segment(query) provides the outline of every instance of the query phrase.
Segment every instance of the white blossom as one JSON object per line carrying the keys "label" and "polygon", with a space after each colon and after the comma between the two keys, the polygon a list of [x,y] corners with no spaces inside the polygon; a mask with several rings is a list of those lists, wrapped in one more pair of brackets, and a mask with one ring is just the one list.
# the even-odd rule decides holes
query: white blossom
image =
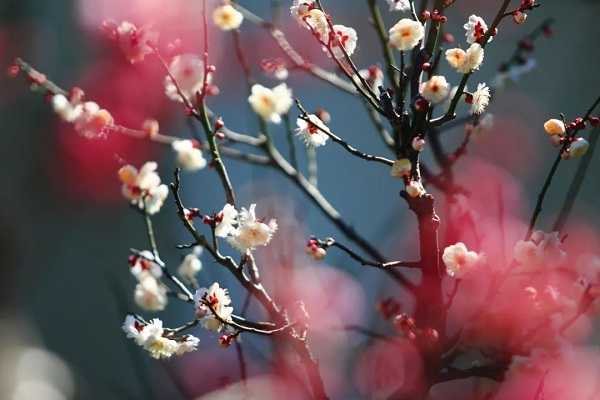
{"label": "white blossom", "polygon": [[147,311],[160,311],[165,309],[168,301],[167,292],[164,286],[151,274],[144,274],[135,288],[134,297],[136,304]]}
{"label": "white blossom", "polygon": [[469,271],[473,269],[481,257],[479,254],[473,251],[468,251],[464,243],[459,242],[454,245],[451,245],[445,248],[442,257],[443,262],[446,266],[446,270],[449,275],[458,279],[463,278]]}
{"label": "white blossom", "polygon": [[553,135],[561,135],[565,133],[566,131],[565,125],[562,120],[554,119],[550,119],[544,123],[544,129],[548,134]]}
{"label": "white blossom", "polygon": [[178,345],[177,342],[171,339],[153,334],[150,334],[144,343],[143,347],[148,351],[153,358],[158,359],[167,359],[176,353]]}
{"label": "white blossom", "polygon": [[473,94],[472,100],[471,107],[468,114],[481,114],[485,111],[485,107],[489,104],[490,96],[490,88],[484,83],[479,83],[477,89]]}
{"label": "white blossom", "polygon": [[222,6],[215,9],[212,15],[214,24],[222,30],[226,31],[231,30],[238,29],[242,23],[244,18],[242,13],[238,11],[229,4],[226,4]]}
{"label": "white blossom", "polygon": [[390,7],[390,11],[400,11],[402,12],[410,10],[410,2],[407,0],[386,0],[388,4]]}
{"label": "white blossom", "polygon": [[421,84],[420,92],[423,97],[427,100],[433,103],[440,103],[444,101],[448,96],[450,89],[450,85],[446,80],[444,76],[433,75],[428,81]]}
{"label": "white blossom", "polygon": [[273,234],[277,229],[277,224],[275,219],[271,219],[268,224],[261,222],[256,218],[255,211],[256,204],[252,204],[248,210],[242,208],[238,215],[238,225],[235,233],[227,238],[228,243],[242,253],[247,254],[254,250],[257,246],[266,246],[270,241]]}
{"label": "white blossom", "polygon": [[154,255],[149,250],[144,250],[138,254],[130,256],[129,261],[130,271],[136,279],[141,280],[144,275],[150,274],[156,278],[160,278],[162,275],[162,270],[160,266],[152,260],[154,260]]}
{"label": "white blossom", "polygon": [[186,282],[192,282],[203,266],[199,257],[202,252],[203,248],[200,246],[195,246],[192,253],[186,255],[179,266],[177,270],[178,275]]}
{"label": "white blossom", "polygon": [[159,211],[168,195],[169,191],[167,186],[161,183],[160,178],[156,172],[157,166],[156,162],[146,162],[139,171],[134,167],[130,165],[123,166],[118,172],[119,178],[122,184],[122,193],[126,199],[130,200],[132,204],[138,205],[139,208],[144,209],[148,214],[152,215]]}
{"label": "white blossom", "polygon": [[175,354],[180,356],[185,353],[190,352],[196,349],[200,341],[200,339],[192,335],[186,335],[181,338],[181,340],[177,342],[177,346],[175,350]]}
{"label": "white blossom", "polygon": [[573,158],[577,158],[581,156],[586,153],[589,147],[589,142],[583,138],[579,138],[574,141],[571,144],[569,148],[570,157]]}
{"label": "white blossom", "polygon": [[253,85],[248,100],[252,108],[263,120],[275,123],[281,123],[281,115],[287,113],[293,102],[292,97],[292,92],[285,83],[282,83],[272,89],[269,89],[259,84]]}
{"label": "white blossom", "polygon": [[424,36],[424,26],[419,22],[406,18],[402,19],[389,30],[389,45],[397,50],[402,51],[410,50],[415,47]]}
{"label": "white blossom", "polygon": [[325,144],[329,137],[326,132],[330,132],[323,122],[314,114],[307,115],[310,122],[298,117],[296,122],[298,127],[296,130],[296,135],[304,139],[305,142],[308,147],[319,147]]}
{"label": "white blossom", "polygon": [[52,105],[54,112],[56,112],[62,120],[66,122],[72,123],[83,113],[83,108],[81,104],[76,105],[71,103],[65,96],[61,94],[57,94],[52,97]]}
{"label": "white blossom", "polygon": [[139,321],[132,315],[128,313],[122,326],[122,330],[127,334],[127,338],[130,338],[134,340],[137,345],[143,345],[147,337],[146,333],[144,330],[144,325]]}
{"label": "white blossom", "polygon": [[560,249],[562,243],[558,236],[558,232],[554,232],[547,234],[541,231],[536,231],[532,233],[530,240],[525,241],[521,240],[517,242],[514,248],[513,255],[516,260],[521,263],[521,268],[527,271],[534,271],[545,268],[552,268],[558,266],[563,263],[566,258],[566,253]]}
{"label": "white blossom", "polygon": [[207,164],[206,158],[204,158],[200,149],[195,147],[193,142],[190,140],[177,140],[172,143],[172,147],[176,154],[176,163],[187,171],[196,171],[204,168]]}
{"label": "white blossom", "polygon": [[215,231],[215,235],[219,237],[226,237],[233,234],[237,233],[237,217],[238,213],[234,206],[228,203],[224,207],[221,212],[217,214]]}
{"label": "white blossom", "polygon": [[115,32],[120,46],[125,55],[126,59],[132,63],[141,62],[147,54],[151,54],[159,36],[158,32],[153,30],[148,26],[137,27],[132,23],[128,21],[123,21],[116,27]]}
{"label": "white blossom", "polygon": [[299,25],[316,33],[322,41],[327,38],[329,31],[329,27],[326,15],[322,10],[315,8],[314,4],[314,0],[294,0],[294,2],[290,9],[291,15],[299,24]]}
{"label": "white blossom", "polygon": [[[360,70],[359,71],[360,76],[365,80],[372,90],[374,90],[377,94],[377,89],[381,86],[383,86],[384,78],[383,71],[378,67],[373,65],[368,68]],[[355,78],[356,82],[360,82],[359,80]]]}
{"label": "white blossom", "polygon": [[344,54],[340,47],[344,48],[348,56],[351,56],[354,52],[357,42],[357,35],[356,31],[352,28],[341,25],[334,25],[333,28],[334,36],[330,40],[329,44],[336,58],[344,58]]}
{"label": "white blossom", "polygon": [[[471,15],[467,23],[463,27],[466,31],[465,35],[468,43],[472,44],[481,40],[488,28],[486,24],[482,18],[475,15]],[[491,35],[488,41],[489,42],[493,41]]]}
{"label": "white blossom", "polygon": [[80,112],[76,110],[74,112],[77,116],[73,121],[76,131],[81,135],[87,138],[96,138],[104,134],[103,129],[107,126],[114,125],[114,120],[111,114],[106,109],[101,109],[97,103],[93,102],[86,102],[81,105],[76,107],[82,107]]}
{"label": "white blossom", "polygon": [[410,174],[412,169],[412,165],[411,161],[407,158],[403,158],[397,160],[394,162],[390,171],[390,176],[398,178],[402,178]]}
{"label": "white blossom", "polygon": [[[184,96],[191,102],[195,102],[196,93],[201,92],[203,84],[205,67],[203,62],[197,55],[188,53],[173,57],[169,66],[169,70],[180,88]],[[170,76],[167,75],[164,81],[165,93],[171,100],[183,102],[183,100],[179,94],[176,86]],[[212,82],[212,73],[207,74],[207,85]]]}
{"label": "white blossom", "polygon": [[208,288],[201,288],[196,291],[194,295],[195,312],[196,318],[201,318],[200,323],[204,329],[211,331],[219,331],[223,328],[223,324],[217,319],[205,302],[209,303],[216,314],[224,321],[230,321],[233,312],[233,308],[229,306],[231,302],[227,289],[221,288],[217,282],[216,282]]}

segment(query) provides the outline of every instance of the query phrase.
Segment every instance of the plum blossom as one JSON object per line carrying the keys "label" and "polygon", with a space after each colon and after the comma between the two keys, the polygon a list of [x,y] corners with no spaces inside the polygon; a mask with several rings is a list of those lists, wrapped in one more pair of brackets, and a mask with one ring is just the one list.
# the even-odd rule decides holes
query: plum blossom
{"label": "plum blossom", "polygon": [[390,171],[390,176],[398,178],[402,178],[410,174],[412,169],[412,165],[411,161],[407,158],[403,158],[397,160],[394,162]]}
{"label": "plum blossom", "polygon": [[460,242],[445,248],[442,257],[443,262],[446,266],[446,270],[449,275],[458,279],[462,279],[468,272],[474,268],[476,264],[480,259],[481,255],[473,251],[468,251],[464,243]]}
{"label": "plum blossom", "polygon": [[[467,23],[463,27],[466,31],[465,35],[467,42],[471,44],[475,43],[479,43],[485,34],[488,28],[486,24],[482,18],[475,15],[471,15]],[[488,43],[492,41],[492,36],[489,37]]]}
{"label": "plum blossom", "polygon": [[249,102],[252,108],[263,120],[275,123],[281,123],[281,115],[287,113],[293,102],[292,97],[292,92],[284,82],[271,89],[269,89],[259,84],[252,85],[251,94],[248,99]]}
{"label": "plum blossom", "polygon": [[581,156],[586,153],[589,147],[589,142],[583,138],[579,138],[572,142],[569,148],[569,153],[571,158],[577,158]]}
{"label": "plum blossom", "polygon": [[132,315],[128,313],[122,326],[122,330],[127,334],[127,338],[130,338],[134,340],[137,345],[143,345],[143,344],[147,337],[146,332],[144,332],[144,324],[139,321]]}
{"label": "plum blossom", "polygon": [[144,250],[138,254],[134,254],[129,257],[128,262],[130,269],[131,274],[137,279],[140,280],[146,275],[151,275],[156,278],[160,278],[162,275],[162,270],[160,266],[154,261],[154,255],[149,250]]}
{"label": "plum blossom", "polygon": [[167,291],[160,281],[150,274],[144,274],[140,279],[139,283],[136,286],[134,293],[134,297],[136,304],[146,311],[159,311],[164,310],[168,302]]}
{"label": "plum blossom", "polygon": [[202,152],[195,144],[196,142],[189,140],[177,140],[172,143],[172,147],[176,154],[176,163],[187,171],[196,171],[204,168],[207,164],[207,160],[203,157]]}
{"label": "plum blossom", "polygon": [[304,139],[307,147],[319,147],[326,144],[329,137],[326,132],[330,132],[328,128],[324,124],[315,114],[309,114],[308,117],[309,121],[298,117],[296,122],[298,127],[296,130],[296,135]]}
{"label": "plum blossom", "polygon": [[138,170],[134,167],[130,165],[125,165],[117,172],[122,185],[122,193],[125,198],[131,201],[131,203],[146,211],[150,215],[157,213],[164,203],[169,191],[166,185],[162,184],[159,176],[156,172],[157,166],[156,162],[147,162]]}
{"label": "plum blossom", "polygon": [[565,125],[562,120],[554,119],[550,119],[544,123],[544,129],[548,134],[553,135],[561,135],[565,133],[566,131]]}
{"label": "plum blossom", "polygon": [[228,203],[224,207],[220,213],[216,215],[215,222],[215,235],[219,237],[226,237],[235,234],[237,230],[237,217],[238,213],[234,206]]}
{"label": "plum blossom", "polygon": [[390,7],[390,11],[400,11],[402,12],[410,10],[410,4],[408,0],[386,0],[388,4]]}
{"label": "plum blossom", "polygon": [[192,335],[185,335],[177,342],[177,346],[175,350],[175,354],[179,356],[183,355],[185,353],[190,352],[197,349],[200,339]]}
{"label": "plum blossom", "polygon": [[406,18],[402,19],[389,30],[389,46],[400,51],[412,50],[424,37],[424,26],[419,22]]}
{"label": "plum blossom", "polygon": [[[195,101],[196,92],[201,92],[203,84],[205,68],[203,61],[195,54],[186,53],[173,58],[169,66],[169,70],[180,88],[184,96],[191,102]],[[179,94],[176,86],[170,76],[166,76],[164,82],[166,96],[172,100],[182,102],[184,101]],[[215,91],[215,87],[209,84],[212,82],[212,74],[209,72],[207,76],[207,90]]]}
{"label": "plum blossom", "polygon": [[247,211],[243,206],[237,217],[238,224],[237,228],[233,234],[227,238],[228,243],[244,254],[248,254],[259,246],[266,246],[270,241],[277,228],[277,224],[275,219],[271,219],[268,224],[266,224],[257,219],[255,213],[256,204],[252,204]]}
{"label": "plum blossom", "polygon": [[471,107],[468,114],[481,114],[485,111],[485,107],[489,104],[490,96],[491,96],[489,87],[487,87],[485,83],[479,83],[476,91],[472,94],[472,98]]}
{"label": "plum blossom", "polygon": [[460,73],[465,74],[471,71],[479,69],[484,57],[484,50],[478,43],[474,43],[465,51],[459,48],[450,49],[445,52],[446,59],[451,67],[456,69]]}
{"label": "plum blossom", "polygon": [[156,318],[147,323],[139,320],[136,316],[129,314],[122,325],[122,329],[127,335],[127,337],[133,339],[136,344],[145,348],[154,359],[169,359],[173,354],[180,355],[195,350],[200,340],[192,335],[185,335],[177,341],[169,337],[165,337],[165,332],[163,328],[163,322]]}
{"label": "plum blossom", "polygon": [[145,56],[152,53],[158,39],[159,33],[147,26],[137,27],[132,23],[128,21],[123,21],[118,25],[114,31],[116,37],[122,50],[125,54],[126,59],[133,64],[143,61]]}
{"label": "plum blossom", "polygon": [[440,103],[444,101],[448,96],[450,89],[450,85],[446,80],[444,76],[434,75],[427,81],[421,84],[420,92],[423,97],[427,100],[433,103]]}
{"label": "plum blossom", "polygon": [[202,253],[203,249],[201,246],[195,246],[192,253],[186,255],[179,266],[177,270],[178,275],[186,282],[193,282],[196,276],[202,268],[202,264],[199,257]]}
{"label": "plum blossom", "polygon": [[545,268],[552,268],[558,266],[563,263],[566,258],[566,253],[560,249],[562,243],[558,236],[558,232],[554,232],[547,234],[539,230],[532,233],[531,237],[528,241],[521,240],[517,242],[514,248],[513,255],[516,260],[521,263],[521,268],[527,271],[534,271]]}
{"label": "plum blossom", "polygon": [[64,121],[69,123],[73,123],[83,112],[83,108],[81,104],[74,104],[68,100],[63,94],[58,94],[53,96],[51,101],[54,112]]}
{"label": "plum blossom", "polygon": [[211,331],[219,331],[223,328],[223,324],[215,316],[206,303],[208,302],[216,314],[224,321],[230,321],[233,312],[233,308],[229,306],[231,302],[227,289],[221,288],[217,282],[216,282],[208,288],[201,288],[196,291],[193,298],[195,306],[195,317],[200,319],[200,323],[204,329]]}
{"label": "plum blossom", "polygon": [[357,35],[356,31],[352,28],[341,25],[333,25],[335,35],[332,35],[330,39],[329,44],[336,58],[343,58],[344,54],[341,48],[342,46],[350,57],[353,54],[356,47],[357,41]]}
{"label": "plum blossom", "polygon": [[329,27],[327,17],[323,11],[315,7],[314,0],[294,0],[293,4],[290,8],[291,15],[298,23],[301,26],[312,31],[319,36],[322,41],[327,38],[329,31]]}
{"label": "plum blossom", "polygon": [[217,27],[224,31],[238,29],[242,23],[244,18],[242,13],[236,10],[231,4],[226,4],[222,6],[215,9],[212,15],[213,21]]}
{"label": "plum blossom", "polygon": [[383,86],[384,76],[382,71],[378,66],[372,65],[365,69],[359,70],[360,76],[365,80],[372,90],[376,91],[380,86]]}
{"label": "plum blossom", "polygon": [[106,109],[101,109],[97,103],[93,102],[85,102],[82,106],[82,113],[75,119],[74,123],[75,129],[78,133],[87,138],[95,138],[103,135],[103,131],[106,126],[114,125],[114,120],[111,114]]}

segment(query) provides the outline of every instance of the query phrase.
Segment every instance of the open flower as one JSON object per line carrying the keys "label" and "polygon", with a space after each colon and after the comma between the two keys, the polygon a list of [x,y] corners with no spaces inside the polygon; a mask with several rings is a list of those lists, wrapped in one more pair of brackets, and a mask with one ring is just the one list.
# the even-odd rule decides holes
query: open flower
{"label": "open flower", "polygon": [[513,255],[516,260],[521,263],[521,268],[527,271],[534,271],[545,268],[553,268],[563,263],[566,258],[566,253],[561,250],[562,243],[556,231],[548,234],[538,230],[532,233],[531,237],[528,241],[521,240],[516,243],[513,251]]}
{"label": "open flower", "polygon": [[336,58],[341,58],[345,57],[341,48],[342,46],[348,55],[348,56],[352,55],[356,47],[357,41],[357,35],[356,31],[352,28],[341,25],[334,25],[334,35],[332,35],[329,44]]}
{"label": "open flower", "polygon": [[176,163],[187,171],[196,171],[204,168],[207,164],[206,160],[203,156],[201,150],[195,146],[191,140],[177,140],[172,143],[172,147],[176,154]]}
{"label": "open flower", "polygon": [[86,102],[81,105],[81,112],[74,111],[77,117],[73,120],[75,129],[78,133],[87,138],[95,138],[104,134],[103,129],[107,126],[114,125],[114,120],[111,114],[106,109],[101,109],[97,103],[93,102]]}
{"label": "open flower", "polygon": [[459,48],[450,49],[445,52],[446,59],[451,67],[455,68],[460,73],[465,74],[471,71],[479,69],[484,57],[484,50],[478,43],[474,43],[465,51]]}
{"label": "open flower", "polygon": [[216,215],[215,222],[215,235],[219,237],[226,237],[233,234],[237,233],[237,217],[238,213],[234,206],[228,203],[224,207],[220,213]]}
{"label": "open flower", "polygon": [[444,101],[447,97],[450,90],[450,86],[446,80],[444,76],[433,75],[428,81],[421,84],[420,92],[423,97],[427,100],[433,103],[440,103]]}
{"label": "open flower", "polygon": [[149,274],[144,274],[135,288],[134,297],[136,304],[146,311],[159,311],[164,310],[168,302],[167,291],[153,275]]}
{"label": "open flower", "polygon": [[390,7],[390,11],[402,11],[402,12],[410,10],[410,4],[408,0],[386,0],[388,4]]}
{"label": "open flower", "polygon": [[297,124],[296,135],[303,138],[308,147],[319,147],[325,144],[329,136],[324,132],[329,132],[329,130],[317,116],[313,114],[308,115],[309,122],[301,118],[297,118]]}
{"label": "open flower", "polygon": [[468,251],[464,243],[459,242],[454,245],[451,245],[445,248],[442,257],[443,262],[446,266],[446,270],[449,275],[458,279],[463,278],[468,271],[472,270],[481,256],[477,253],[473,251]]}
{"label": "open flower", "polygon": [[389,45],[397,50],[402,51],[410,50],[415,47],[424,36],[424,26],[419,22],[406,18],[402,19],[389,30]]}
{"label": "open flower", "polygon": [[121,48],[124,53],[127,60],[133,63],[141,62],[147,54],[151,54],[158,39],[159,33],[153,30],[148,26],[139,27],[128,21],[122,21],[116,28],[114,32]]}
{"label": "open flower", "polygon": [[[230,321],[233,312],[233,308],[229,306],[231,302],[227,289],[221,288],[217,282],[216,282],[208,288],[201,288],[196,291],[194,295],[195,313],[196,317],[201,319],[200,324],[206,329],[210,331],[220,331],[224,325],[214,316],[215,312],[223,321]],[[211,304],[209,309],[207,303]],[[214,314],[211,310],[211,307],[214,311]]]}
{"label": "open flower", "polygon": [[319,36],[320,40],[325,40],[327,38],[329,31],[329,27],[327,17],[323,11],[315,7],[314,0],[294,0],[294,2],[290,9],[291,15],[299,24],[301,26],[312,31]]}
{"label": "open flower", "polygon": [[238,29],[243,21],[243,14],[238,11],[232,6],[230,4],[226,4],[222,6],[215,9],[212,15],[214,24],[222,30],[226,31],[231,30]]}
{"label": "open flower", "polygon": [[281,123],[281,115],[287,113],[293,102],[292,97],[292,92],[285,83],[282,83],[272,89],[269,89],[259,84],[253,85],[248,100],[252,108],[263,120],[275,123]]}
{"label": "open flower", "polygon": [[179,266],[177,270],[178,275],[186,282],[190,282],[194,281],[195,277],[199,272],[202,268],[202,264],[199,257],[204,249],[200,246],[195,246],[192,253],[186,255]]}
{"label": "open flower", "polygon": [[490,96],[490,91],[489,87],[487,87],[485,83],[479,83],[477,89],[473,94],[472,97],[471,107],[468,114],[481,114],[485,111],[485,107],[489,104]]}
{"label": "open flower", "polygon": [[264,246],[268,244],[277,229],[277,224],[275,219],[271,219],[267,225],[256,218],[255,211],[256,204],[252,204],[248,210],[242,208],[238,215],[238,226],[234,234],[227,238],[228,243],[243,253],[247,254],[254,250],[259,246]]}
{"label": "open flower", "polygon": [[[480,42],[488,28],[483,19],[475,15],[471,15],[467,23],[463,27],[466,31],[465,35],[467,42],[471,44]],[[489,42],[493,41],[491,35],[488,41]]]}
{"label": "open flower", "polygon": [[[177,56],[173,58],[169,66],[169,70],[179,86],[183,95],[191,102],[195,101],[196,92],[201,92],[204,78],[204,63],[197,55],[188,53]],[[164,83],[166,95],[172,100],[183,102],[183,100],[179,94],[176,86],[170,76],[166,76]],[[212,73],[207,74],[207,84],[210,84],[212,80]]]}
{"label": "open flower", "polygon": [[145,209],[146,212],[151,215],[159,211],[168,195],[168,189],[166,185],[162,184],[160,178],[156,172],[157,164],[154,162],[148,162],[143,165],[139,171],[134,167],[130,165],[123,166],[118,172],[119,178],[122,184],[122,192],[125,198],[131,201],[131,203],[137,205],[141,209]]}

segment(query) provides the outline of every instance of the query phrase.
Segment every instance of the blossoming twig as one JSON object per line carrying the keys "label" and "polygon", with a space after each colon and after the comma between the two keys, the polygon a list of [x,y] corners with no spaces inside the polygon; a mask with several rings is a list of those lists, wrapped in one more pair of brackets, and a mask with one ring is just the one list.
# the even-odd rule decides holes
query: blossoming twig
{"label": "blossoming twig", "polygon": [[[538,198],[525,238],[526,241],[530,238],[536,223],[538,217],[542,209],[543,200],[550,185],[553,177],[562,158],[562,154],[566,149],[570,141],[566,140],[561,147],[549,172]],[[600,102],[600,97],[598,97],[590,107],[585,115],[582,119],[583,123],[587,121],[593,111]],[[578,125],[566,132],[569,138],[574,138],[579,130],[581,130],[581,124],[576,124]]]}

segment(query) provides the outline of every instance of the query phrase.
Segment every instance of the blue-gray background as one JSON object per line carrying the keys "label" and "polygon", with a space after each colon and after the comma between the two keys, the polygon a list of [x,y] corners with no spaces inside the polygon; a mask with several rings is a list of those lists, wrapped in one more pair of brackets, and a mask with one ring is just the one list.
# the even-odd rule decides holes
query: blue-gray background
{"label": "blue-gray background", "polygon": [[[143,364],[143,374],[162,377],[163,371],[141,351],[125,341],[119,329],[124,310],[137,310],[130,299],[134,282],[126,268],[128,247],[146,248],[143,222],[123,203],[99,205],[59,185],[61,169],[52,162],[52,153],[60,145],[52,131],[60,127],[47,104],[29,91],[21,79],[9,81],[2,75],[0,112],[2,149],[0,183],[0,247],[1,273],[0,296],[6,321],[17,318],[29,321],[42,344],[65,359],[74,368],[80,398],[115,398],[139,395],[131,354],[140,353],[134,362]],[[519,121],[536,146],[535,162],[517,171],[506,165],[517,177],[523,189],[526,214],[532,210],[536,195],[555,153],[540,127],[546,119],[564,113],[567,119],[582,115],[598,94],[598,48],[600,34],[597,28],[598,1],[545,1],[520,28],[505,20],[506,34],[497,38],[488,48],[483,69],[476,75],[480,82],[491,79],[499,62],[511,55],[516,40],[548,16],[556,17],[553,40],[540,39],[534,55],[539,67],[513,88],[501,95],[490,111]],[[78,1],[0,1],[0,59],[6,66],[14,56],[21,56],[64,87],[80,84],[78,78],[87,65],[105,57],[104,50],[113,45],[78,20]],[[334,206],[366,237],[371,237],[386,253],[415,255],[414,250],[399,248],[389,241],[390,233],[410,232],[415,225],[398,196],[399,186],[386,178],[387,168],[354,159],[332,143],[319,150],[319,187]],[[308,110],[325,106],[332,116],[331,128],[359,149],[387,156],[364,113],[362,105],[350,96],[309,81],[304,73],[293,71],[289,83]],[[278,193],[295,200],[296,215],[303,220],[305,237],[312,233],[322,237],[339,235],[289,182],[276,172],[231,162],[230,169],[242,205],[248,205],[266,193]],[[249,111],[239,69],[231,52],[230,40],[223,40],[229,61],[222,58],[218,68],[231,70],[228,81],[216,81],[223,93],[209,103],[236,131],[257,132],[256,119]],[[324,3],[337,21],[356,28],[360,35],[355,61],[361,67],[378,62],[378,41],[365,21],[368,14],[365,0],[332,0]],[[170,202],[156,220],[159,244],[167,261],[176,266],[180,256],[173,248],[175,244],[190,241],[173,214]],[[184,193],[207,209],[221,207],[224,200],[209,172],[197,177],[186,176],[190,184]],[[597,186],[600,164],[595,160],[591,165],[575,212],[597,220]],[[380,288],[384,277],[374,271],[362,271],[344,256],[331,251],[327,263],[338,265],[357,277],[366,288],[367,298],[375,302],[374,288]],[[555,212],[563,200],[564,190],[578,162],[562,164],[544,208],[545,217]],[[187,132],[182,116],[173,117],[177,105],[169,105],[172,109],[165,127],[173,132]],[[190,316],[177,305],[159,316],[176,325]],[[465,21],[469,9],[480,15],[480,1],[462,1],[455,21]],[[256,45],[264,31],[244,23],[244,39]],[[208,259],[203,259],[207,275],[238,291],[229,279],[219,277]],[[171,155],[159,157],[163,179],[168,181],[173,166]],[[261,15],[270,15],[267,1],[241,1]],[[163,385],[154,385],[155,394],[169,396],[173,386],[165,380]],[[254,72],[265,86],[275,86],[275,80],[263,78],[255,65]],[[462,44],[462,23],[455,23],[452,32]],[[265,58],[274,46],[270,45],[256,49]],[[99,184],[96,191],[119,190],[116,181],[110,188]],[[191,37],[201,35],[199,26],[186,32]],[[493,16],[488,5],[482,16],[489,22]],[[289,243],[290,249],[302,250],[303,243]],[[310,37],[305,35],[300,47],[306,50]],[[215,346],[214,338],[203,341],[202,346]],[[153,85],[161,86],[162,74],[157,74]],[[485,145],[485,141],[475,145],[472,155]],[[196,12],[198,7],[190,1],[190,12]],[[324,56],[321,65],[333,68]],[[386,18],[390,27],[396,15]],[[261,60],[251,52],[251,61]],[[491,134],[502,135],[497,129]]]}

